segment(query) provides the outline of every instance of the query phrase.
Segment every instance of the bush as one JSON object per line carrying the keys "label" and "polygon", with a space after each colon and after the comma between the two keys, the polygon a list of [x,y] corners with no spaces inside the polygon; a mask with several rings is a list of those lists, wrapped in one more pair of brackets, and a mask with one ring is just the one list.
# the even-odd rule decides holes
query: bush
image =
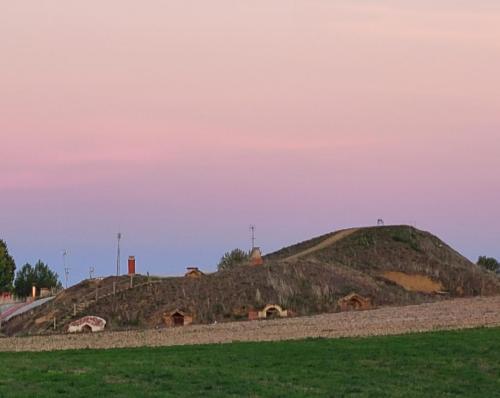
{"label": "bush", "polygon": [[500,264],[495,258],[483,256],[480,256],[477,262],[477,264],[487,269],[492,271],[496,271],[500,270]]}
{"label": "bush", "polygon": [[240,249],[235,249],[230,252],[226,252],[219,262],[218,267],[218,271],[232,269],[243,264],[248,261],[250,257],[248,253]]}

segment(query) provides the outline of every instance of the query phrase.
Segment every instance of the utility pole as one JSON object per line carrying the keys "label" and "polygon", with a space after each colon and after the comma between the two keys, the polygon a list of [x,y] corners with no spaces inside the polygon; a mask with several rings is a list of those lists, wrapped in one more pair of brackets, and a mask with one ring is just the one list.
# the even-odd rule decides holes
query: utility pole
{"label": "utility pole", "polygon": [[117,235],[117,257],[116,268],[117,276],[121,275],[120,274],[120,242],[122,238],[122,234],[119,232]]}
{"label": "utility pole", "polygon": [[255,240],[256,242],[255,236],[255,232],[256,228],[255,225],[250,225],[251,237],[251,246],[252,252],[255,247]]}

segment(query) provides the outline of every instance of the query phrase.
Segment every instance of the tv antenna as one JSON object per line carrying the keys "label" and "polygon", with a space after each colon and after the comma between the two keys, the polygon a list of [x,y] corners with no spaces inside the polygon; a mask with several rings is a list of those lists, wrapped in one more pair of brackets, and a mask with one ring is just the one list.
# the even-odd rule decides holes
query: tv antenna
{"label": "tv antenna", "polygon": [[256,228],[255,225],[250,225],[251,239],[251,245],[252,251],[255,247],[255,243],[256,239],[255,236],[255,232]]}
{"label": "tv antenna", "polygon": [[122,238],[122,234],[119,232],[117,235],[117,252],[116,271],[118,277],[120,274],[120,242]]}

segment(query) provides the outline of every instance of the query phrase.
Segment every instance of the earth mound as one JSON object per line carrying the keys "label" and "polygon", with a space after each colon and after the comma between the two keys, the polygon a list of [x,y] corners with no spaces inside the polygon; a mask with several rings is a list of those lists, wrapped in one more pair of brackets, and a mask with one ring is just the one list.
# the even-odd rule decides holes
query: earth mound
{"label": "earth mound", "polygon": [[3,325],[3,332],[10,335],[50,333],[65,331],[69,323],[84,316],[93,315],[106,319],[108,329],[115,330],[166,327],[165,316],[176,311],[189,317],[195,323],[210,323],[248,319],[250,313],[260,310],[269,304],[275,304],[286,310],[289,315],[296,316],[341,311],[339,300],[354,293],[374,307],[392,305],[416,304],[450,298],[500,294],[499,278],[472,263],[432,234],[407,226],[387,226],[344,230],[324,235],[280,250],[264,257],[264,266],[244,264],[231,270],[218,272],[195,278],[182,277],[152,278],[137,275],[132,279],[126,276],[86,281],[64,291],[53,300],[29,313],[15,318]]}

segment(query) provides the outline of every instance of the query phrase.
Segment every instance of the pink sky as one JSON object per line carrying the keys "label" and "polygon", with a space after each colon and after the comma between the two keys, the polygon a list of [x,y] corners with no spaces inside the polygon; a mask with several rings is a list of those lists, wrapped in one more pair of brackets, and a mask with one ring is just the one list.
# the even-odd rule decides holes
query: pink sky
{"label": "pink sky", "polygon": [[143,271],[174,275],[191,263],[211,270],[224,250],[248,246],[248,224],[257,223],[259,243],[266,252],[329,230],[355,225],[371,225],[381,216],[388,223],[412,223],[436,233],[472,259],[483,253],[500,257],[500,7],[499,1],[334,1],[328,0],[272,1],[95,1],[23,0],[2,4],[0,15],[0,170],[0,237],[7,240],[19,264],[42,257],[61,272],[60,250],[69,248],[75,280],[92,264],[103,274],[113,272],[114,233],[124,231],[124,254],[135,254]]}

